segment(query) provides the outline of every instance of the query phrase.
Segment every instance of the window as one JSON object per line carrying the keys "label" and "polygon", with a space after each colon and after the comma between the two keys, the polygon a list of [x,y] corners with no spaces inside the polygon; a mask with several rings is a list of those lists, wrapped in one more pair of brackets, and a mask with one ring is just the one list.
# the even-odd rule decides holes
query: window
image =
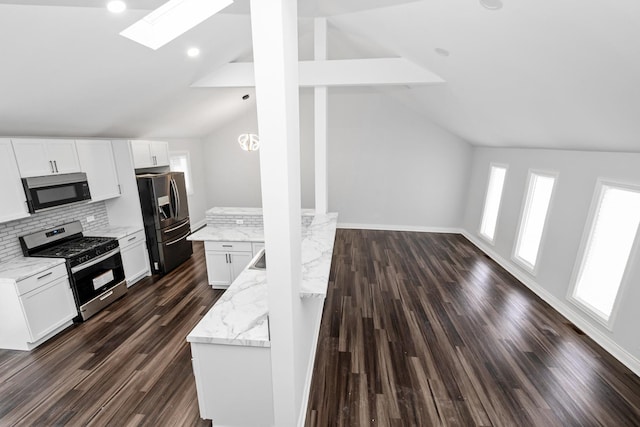
{"label": "window", "polygon": [[185,179],[187,194],[192,195],[194,194],[192,185],[191,174],[191,170],[190,157],[189,152],[185,151],[171,151],[170,154],[170,170],[172,171],[183,172],[185,176]]}
{"label": "window", "polygon": [[589,236],[584,250],[581,264],[573,292],[573,298],[602,320],[606,321],[610,320],[636,236],[640,219],[640,189],[620,185],[600,183],[596,208],[594,212]]}
{"label": "window", "polygon": [[519,262],[532,272],[534,272],[536,265],[544,229],[556,178],[553,174],[548,174],[538,173],[530,172],[529,177],[528,189],[522,216],[514,253],[514,259]]}
{"label": "window", "polygon": [[503,187],[507,169],[505,166],[492,165],[491,167],[489,180],[485,202],[480,230],[480,234],[492,243],[493,243],[498,217]]}

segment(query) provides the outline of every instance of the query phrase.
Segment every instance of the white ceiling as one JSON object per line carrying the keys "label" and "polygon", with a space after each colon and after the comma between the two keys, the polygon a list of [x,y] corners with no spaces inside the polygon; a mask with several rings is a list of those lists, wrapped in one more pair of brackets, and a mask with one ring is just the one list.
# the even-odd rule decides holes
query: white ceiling
{"label": "white ceiling", "polygon": [[[392,56],[403,56],[437,73],[448,82],[444,85],[376,89],[396,98],[443,127],[476,145],[627,151],[640,151],[640,2],[633,0],[602,1],[598,0],[503,0],[504,8],[493,12],[482,7],[478,0],[300,0],[300,16],[329,16],[330,58]],[[155,52],[117,35],[165,0],[129,0],[129,9],[121,15],[112,15],[104,9],[105,0],[0,0],[0,135],[38,136],[173,137],[202,137],[239,113],[255,108],[253,99],[244,103],[240,96],[253,90],[189,88],[190,84],[229,60],[252,60],[248,0],[238,0],[234,5]],[[309,60],[312,44],[310,19],[300,20],[300,57]],[[202,48],[201,58],[188,59],[183,52],[193,44]],[[447,49],[451,54],[446,58],[434,52],[435,47]]]}

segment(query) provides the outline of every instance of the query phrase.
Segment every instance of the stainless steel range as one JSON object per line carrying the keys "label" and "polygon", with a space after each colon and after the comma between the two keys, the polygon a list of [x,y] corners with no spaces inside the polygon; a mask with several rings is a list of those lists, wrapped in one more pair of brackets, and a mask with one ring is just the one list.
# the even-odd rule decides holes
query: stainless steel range
{"label": "stainless steel range", "polygon": [[116,239],[104,237],[84,237],[82,233],[82,224],[76,221],[20,237],[20,242],[25,256],[55,258],[65,258],[71,286],[78,309],[79,317],[75,320],[86,320],[114,301],[126,294],[127,290],[124,271],[118,243]]}

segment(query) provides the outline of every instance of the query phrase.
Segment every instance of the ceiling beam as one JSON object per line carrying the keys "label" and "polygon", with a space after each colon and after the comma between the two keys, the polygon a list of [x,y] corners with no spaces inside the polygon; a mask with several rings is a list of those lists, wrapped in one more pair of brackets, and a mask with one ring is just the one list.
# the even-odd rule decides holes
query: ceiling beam
{"label": "ceiling beam", "polygon": [[[299,61],[299,85],[303,87],[324,86],[366,86],[389,85],[416,85],[445,83],[446,81],[436,74],[404,58],[377,58],[369,59],[327,60],[305,61]],[[227,63],[215,71],[195,82],[191,87],[214,87],[218,88],[239,87],[255,87],[254,68],[253,63],[244,62],[242,63]]]}

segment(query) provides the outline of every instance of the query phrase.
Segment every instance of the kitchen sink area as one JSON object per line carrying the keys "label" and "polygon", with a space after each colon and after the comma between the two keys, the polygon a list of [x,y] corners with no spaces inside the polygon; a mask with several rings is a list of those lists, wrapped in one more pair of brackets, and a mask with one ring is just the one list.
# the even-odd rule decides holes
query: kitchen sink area
{"label": "kitchen sink area", "polygon": [[252,264],[248,267],[249,269],[258,270],[266,270],[266,251],[263,249],[259,255]]}

